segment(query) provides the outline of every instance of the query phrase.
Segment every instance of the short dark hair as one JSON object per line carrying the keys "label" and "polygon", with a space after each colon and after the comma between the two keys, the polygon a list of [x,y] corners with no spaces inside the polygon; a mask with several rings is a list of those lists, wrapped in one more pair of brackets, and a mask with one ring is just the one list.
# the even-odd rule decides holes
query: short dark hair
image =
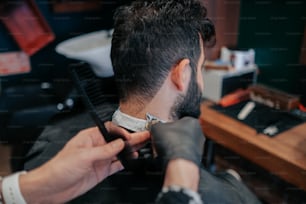
{"label": "short dark hair", "polygon": [[135,1],[129,6],[120,7],[116,12],[114,18],[114,30],[112,42],[111,57],[120,100],[125,100],[132,96],[142,97],[144,99],[151,99],[159,89],[173,66],[181,60],[189,57],[191,66],[195,72],[197,63],[200,55],[200,42],[199,33],[202,38],[205,46],[215,44],[215,31],[213,23],[206,17],[207,13],[206,9],[199,0],[147,0],[145,1]]}

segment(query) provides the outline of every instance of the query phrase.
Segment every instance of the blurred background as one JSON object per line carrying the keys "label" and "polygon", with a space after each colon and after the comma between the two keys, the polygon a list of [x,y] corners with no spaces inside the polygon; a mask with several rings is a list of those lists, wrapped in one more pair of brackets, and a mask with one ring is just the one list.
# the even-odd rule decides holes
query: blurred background
{"label": "blurred background", "polygon": [[[55,116],[74,113],[84,109],[74,88],[69,75],[69,65],[80,61],[69,59],[55,52],[55,48],[59,43],[71,38],[95,31],[111,29],[113,24],[112,17],[116,8],[121,5],[128,4],[132,0],[91,0],[85,1],[63,0],[0,0],[0,125],[0,175],[7,175],[10,171],[22,168],[22,161],[23,157],[51,118]],[[275,0],[203,0],[208,10],[208,15],[216,25],[217,43],[215,47],[206,49],[206,58],[211,61],[220,58],[220,48],[224,46],[235,49],[246,49],[253,48],[255,52],[255,62],[259,69],[258,82],[290,93],[299,95],[305,106],[306,56],[306,3],[302,0],[293,1]],[[216,151],[217,168],[229,166],[241,172],[257,172],[258,174],[244,174],[248,184],[265,203],[306,203],[305,192],[298,189],[266,172],[259,167],[250,163],[234,153],[220,146]],[[30,24],[21,26],[17,24],[24,13],[11,14],[22,4],[26,4],[36,17],[40,19],[41,25]],[[40,26],[46,33],[45,39],[36,41],[41,46],[36,50],[29,50],[26,44],[31,36],[35,36],[35,26]],[[22,41],[18,40],[18,32],[26,26],[30,37]],[[8,54],[12,54],[10,63],[16,64],[16,71],[1,65],[7,64]],[[21,63],[20,52],[25,52],[26,56]],[[17,68],[28,60],[29,66]]]}

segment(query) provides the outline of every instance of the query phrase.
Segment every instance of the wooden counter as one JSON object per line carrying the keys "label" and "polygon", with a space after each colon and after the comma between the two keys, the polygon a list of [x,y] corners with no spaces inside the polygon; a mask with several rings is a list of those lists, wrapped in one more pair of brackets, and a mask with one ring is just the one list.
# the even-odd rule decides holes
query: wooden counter
{"label": "wooden counter", "polygon": [[236,120],[216,111],[209,107],[212,103],[208,102],[203,102],[201,106],[201,113],[200,120],[204,133],[206,137],[246,158],[290,183],[291,183],[305,190],[306,190],[306,122],[271,138],[265,135],[256,133],[256,130]]}

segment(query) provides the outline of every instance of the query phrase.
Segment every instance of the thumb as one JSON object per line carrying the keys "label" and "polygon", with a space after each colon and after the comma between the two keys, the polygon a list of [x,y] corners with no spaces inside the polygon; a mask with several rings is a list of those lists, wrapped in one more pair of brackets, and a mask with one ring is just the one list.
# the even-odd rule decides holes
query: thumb
{"label": "thumb", "polygon": [[94,147],[89,150],[88,155],[91,159],[95,161],[104,160],[110,159],[117,155],[120,151],[122,151],[125,145],[124,141],[121,139],[117,139],[109,143],[99,146]]}

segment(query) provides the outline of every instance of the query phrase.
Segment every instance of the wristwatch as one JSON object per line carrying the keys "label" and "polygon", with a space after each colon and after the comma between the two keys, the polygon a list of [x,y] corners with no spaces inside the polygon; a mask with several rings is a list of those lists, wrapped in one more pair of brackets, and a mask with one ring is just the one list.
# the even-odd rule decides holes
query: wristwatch
{"label": "wristwatch", "polygon": [[161,192],[158,195],[156,201],[156,203],[161,204],[183,203],[196,204],[203,204],[203,203],[199,194],[198,193],[186,188],[179,186],[175,185],[174,185],[167,187],[163,187]]}
{"label": "wristwatch", "polygon": [[4,177],[1,182],[1,187],[2,185],[0,192],[2,192],[2,204],[4,203],[7,204],[26,204],[26,202],[20,190],[19,181],[19,176],[22,174],[26,174],[26,171],[21,171]]}

